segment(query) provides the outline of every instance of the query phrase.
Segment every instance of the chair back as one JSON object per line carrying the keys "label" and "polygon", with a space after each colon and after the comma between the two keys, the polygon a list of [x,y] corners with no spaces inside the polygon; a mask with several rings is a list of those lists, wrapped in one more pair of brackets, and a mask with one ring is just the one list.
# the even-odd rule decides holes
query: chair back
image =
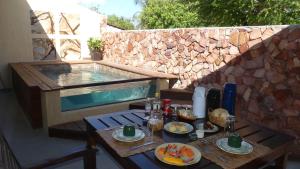
{"label": "chair back", "polygon": [[15,156],[12,152],[11,148],[10,147],[3,134],[0,131],[0,152],[1,160],[3,163],[3,165],[4,169],[21,169],[20,165]]}

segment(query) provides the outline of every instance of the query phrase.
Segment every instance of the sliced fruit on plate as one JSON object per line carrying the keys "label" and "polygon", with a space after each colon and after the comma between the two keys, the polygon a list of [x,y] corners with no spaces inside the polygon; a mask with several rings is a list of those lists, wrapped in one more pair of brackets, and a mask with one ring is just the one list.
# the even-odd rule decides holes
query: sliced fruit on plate
{"label": "sliced fruit on plate", "polygon": [[200,160],[201,156],[201,153],[195,148],[189,145],[178,143],[168,143],[161,145],[156,148],[155,153],[156,157],[163,162],[167,163],[168,164],[182,166],[186,165],[190,165],[196,163]]}
{"label": "sliced fruit on plate", "polygon": [[171,156],[165,156],[167,157],[163,157],[163,160],[167,161],[171,163],[173,163],[177,165],[184,165],[184,161],[182,159],[173,157]]}

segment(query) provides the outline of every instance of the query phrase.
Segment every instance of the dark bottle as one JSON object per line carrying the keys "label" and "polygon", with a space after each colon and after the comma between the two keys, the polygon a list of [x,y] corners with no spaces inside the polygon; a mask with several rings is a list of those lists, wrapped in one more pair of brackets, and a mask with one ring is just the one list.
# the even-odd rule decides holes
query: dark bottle
{"label": "dark bottle", "polygon": [[[215,109],[220,108],[221,96],[221,92],[220,90],[215,88],[210,88],[212,89],[209,89],[207,94],[206,101],[206,113],[207,113],[214,110]],[[208,115],[205,116],[208,117]]]}
{"label": "dark bottle", "polygon": [[222,107],[228,111],[230,115],[235,115],[235,106],[236,92],[237,88],[236,84],[228,83],[226,83],[224,89],[222,105]]}

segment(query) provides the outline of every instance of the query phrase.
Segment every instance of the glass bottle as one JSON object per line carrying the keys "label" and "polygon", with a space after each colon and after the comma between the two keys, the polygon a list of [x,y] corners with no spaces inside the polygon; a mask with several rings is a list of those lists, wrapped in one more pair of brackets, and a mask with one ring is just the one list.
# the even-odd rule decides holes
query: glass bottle
{"label": "glass bottle", "polygon": [[237,88],[236,84],[228,83],[226,83],[224,89],[222,105],[222,107],[228,111],[230,115],[235,115],[235,104]]}
{"label": "glass bottle", "polygon": [[145,113],[146,115],[150,115],[150,113],[152,109],[151,99],[149,98],[147,98],[145,105]]}
{"label": "glass bottle", "polygon": [[170,105],[172,112],[172,120],[178,121],[176,120],[178,120],[178,116],[177,116],[179,108],[180,110],[180,105],[178,104],[171,104],[171,107]]}
{"label": "glass bottle", "polygon": [[157,92],[156,91],[154,101],[160,102],[160,94],[161,93]]}
{"label": "glass bottle", "polygon": [[208,113],[214,110],[215,109],[220,108],[221,95],[221,91],[219,89],[211,88],[210,90],[209,88],[206,98],[206,117],[208,117]]}

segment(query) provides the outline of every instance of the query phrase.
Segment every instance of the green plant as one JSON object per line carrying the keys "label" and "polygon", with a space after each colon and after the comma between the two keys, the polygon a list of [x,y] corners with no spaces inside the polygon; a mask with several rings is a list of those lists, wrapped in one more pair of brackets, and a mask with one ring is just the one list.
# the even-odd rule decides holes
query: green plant
{"label": "green plant", "polygon": [[96,38],[89,38],[88,42],[88,46],[91,51],[96,52],[100,52],[102,51],[104,46],[104,42],[100,39]]}

